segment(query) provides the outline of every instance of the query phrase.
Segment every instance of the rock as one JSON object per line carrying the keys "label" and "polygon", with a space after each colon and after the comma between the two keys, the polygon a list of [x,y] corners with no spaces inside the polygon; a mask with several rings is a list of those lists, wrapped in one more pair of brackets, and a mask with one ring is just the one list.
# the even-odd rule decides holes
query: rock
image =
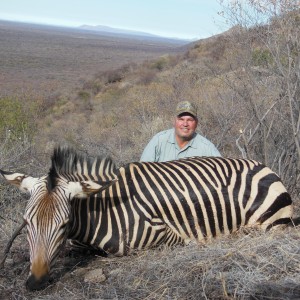
{"label": "rock", "polygon": [[106,280],[106,276],[103,273],[103,272],[102,268],[98,269],[95,269],[88,272],[86,274],[84,277],[84,282],[88,282],[97,283],[102,282]]}

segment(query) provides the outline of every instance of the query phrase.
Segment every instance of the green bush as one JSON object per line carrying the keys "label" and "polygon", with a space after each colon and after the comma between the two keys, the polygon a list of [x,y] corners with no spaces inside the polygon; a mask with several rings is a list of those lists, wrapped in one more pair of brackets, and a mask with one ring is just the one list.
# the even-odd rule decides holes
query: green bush
{"label": "green bush", "polygon": [[89,100],[91,96],[89,92],[82,90],[78,92],[78,97],[83,100],[85,101]]}
{"label": "green bush", "polygon": [[269,50],[263,49],[255,49],[252,54],[252,60],[254,65],[257,66],[262,66],[266,67],[272,64],[273,64],[273,58]]}
{"label": "green bush", "polygon": [[[30,139],[32,139],[34,135],[36,125],[35,120],[38,114],[38,110],[39,104],[27,99],[28,101],[15,97],[4,97],[0,99],[0,108],[1,106],[0,115],[0,136],[3,140],[4,136],[7,140],[8,135],[10,141],[19,140],[23,138],[24,134]],[[22,102],[26,101],[26,105]]]}
{"label": "green bush", "polygon": [[168,62],[167,58],[166,57],[162,57],[160,58],[154,62],[153,61],[152,67],[153,69],[157,69],[157,70],[161,71],[167,66]]}

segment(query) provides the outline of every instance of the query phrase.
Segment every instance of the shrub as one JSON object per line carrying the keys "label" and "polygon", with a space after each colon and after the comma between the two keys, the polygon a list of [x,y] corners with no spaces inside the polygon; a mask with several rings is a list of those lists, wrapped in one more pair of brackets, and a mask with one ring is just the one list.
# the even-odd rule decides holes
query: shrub
{"label": "shrub", "polygon": [[152,67],[154,69],[158,69],[156,70],[162,71],[166,66],[168,62],[167,58],[166,57],[162,57],[157,60],[153,62]]}
{"label": "shrub", "polygon": [[252,59],[253,65],[258,66],[262,66],[266,67],[272,64],[273,63],[273,59],[271,54],[269,50],[265,49],[260,49],[256,48],[252,53]]}
{"label": "shrub", "polygon": [[86,101],[90,99],[91,96],[89,92],[82,90],[78,92],[78,97],[82,100]]}
{"label": "shrub", "polygon": [[[3,141],[5,139],[13,142],[16,140],[20,140],[25,135],[31,141],[35,133],[36,119],[39,109],[39,102],[35,103],[35,102],[28,99],[23,99],[15,97],[4,97],[0,99],[0,137]],[[24,105],[23,101],[28,102]]]}

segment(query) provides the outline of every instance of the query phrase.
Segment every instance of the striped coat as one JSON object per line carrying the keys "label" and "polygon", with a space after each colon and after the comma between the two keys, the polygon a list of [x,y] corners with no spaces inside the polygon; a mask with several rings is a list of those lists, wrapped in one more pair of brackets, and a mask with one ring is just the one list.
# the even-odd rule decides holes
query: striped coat
{"label": "striped coat", "polygon": [[85,200],[75,200],[73,207],[74,224],[69,237],[117,255],[124,255],[131,249],[140,249],[163,243],[171,245],[181,242],[186,243],[192,240],[203,241],[207,238],[230,233],[237,230],[241,226],[252,226],[259,225],[266,229],[275,225],[289,222],[292,215],[292,202],[290,197],[278,176],[265,166],[255,161],[241,159],[207,158],[194,157],[177,161],[158,163],[147,162],[139,163],[131,163],[119,169],[115,176],[116,181],[98,197]]}

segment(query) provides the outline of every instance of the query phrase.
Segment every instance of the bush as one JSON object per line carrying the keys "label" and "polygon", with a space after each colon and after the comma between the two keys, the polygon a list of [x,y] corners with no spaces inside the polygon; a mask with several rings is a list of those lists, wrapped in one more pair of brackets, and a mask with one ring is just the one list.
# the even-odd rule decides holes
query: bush
{"label": "bush", "polygon": [[166,67],[168,63],[168,59],[166,57],[162,57],[160,58],[154,62],[153,61],[152,67],[153,69],[157,69],[157,70],[161,71]]}
{"label": "bush", "polygon": [[[16,97],[4,97],[0,99],[0,136],[1,140],[8,139],[13,142],[17,140],[21,140],[26,134],[26,139],[32,140],[36,130],[36,123],[35,121],[38,114],[39,108],[39,102],[35,103],[27,99],[23,99]],[[28,102],[24,105],[23,101]]]}
{"label": "bush", "polygon": [[261,66],[266,67],[272,64],[273,63],[273,59],[271,54],[269,50],[265,49],[260,49],[256,48],[252,53],[252,59],[253,65],[257,66]]}
{"label": "bush", "polygon": [[91,96],[89,92],[85,91],[79,91],[78,93],[78,97],[83,100],[85,101],[89,100]]}

